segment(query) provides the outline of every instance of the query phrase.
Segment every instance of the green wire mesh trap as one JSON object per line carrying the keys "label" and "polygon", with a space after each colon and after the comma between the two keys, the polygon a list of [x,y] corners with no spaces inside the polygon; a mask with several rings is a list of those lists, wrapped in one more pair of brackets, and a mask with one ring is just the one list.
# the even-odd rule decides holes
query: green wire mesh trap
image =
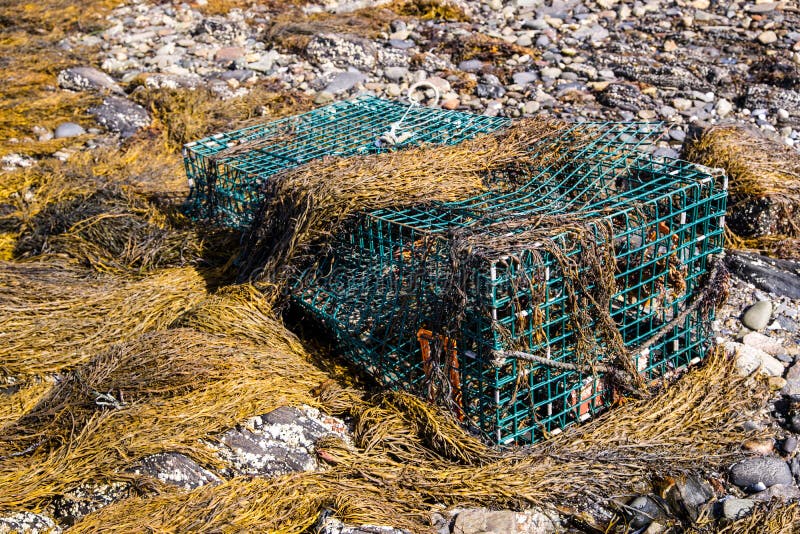
{"label": "green wire mesh trap", "polygon": [[187,207],[192,219],[209,221],[235,229],[245,229],[251,224],[259,202],[258,192],[265,181],[276,173],[325,156],[349,156],[382,152],[389,148],[375,142],[391,128],[392,123],[402,120],[403,128],[392,142],[392,148],[421,144],[454,144],[479,134],[492,132],[508,123],[508,119],[487,117],[459,112],[417,107],[364,95],[351,100],[338,102],[303,114],[227,133],[222,133],[185,145],[183,155],[190,191]]}
{"label": "green wire mesh trap", "polygon": [[[637,123],[576,124],[539,142],[533,150],[540,164],[518,165],[486,177],[490,191],[463,201],[361,214],[333,238],[323,257],[292,281],[292,301],[326,326],[345,356],[386,386],[408,390],[446,405],[468,426],[497,444],[532,442],[596,415],[614,402],[616,387],[594,364],[606,362],[613,349],[601,318],[607,317],[632,358],[632,365],[648,382],[669,376],[707,353],[711,312],[691,307],[705,284],[712,256],[722,251],[726,187],[725,178],[683,161],[651,156],[647,149],[661,126]],[[189,206],[193,217],[240,229],[250,225],[257,210],[261,187],[273,174],[323,156],[350,156],[384,151],[375,140],[401,119],[408,132],[392,148],[422,143],[451,144],[508,126],[510,120],[415,107],[362,96],[279,121],[213,137],[187,145],[184,156],[191,187]],[[612,278],[616,288],[597,310],[582,310],[588,298],[598,292],[600,270]],[[550,363],[532,363],[502,356],[509,351],[525,351]],[[560,368],[552,362],[574,365],[572,369]],[[583,260],[595,254],[595,263]]]}
{"label": "green wire mesh trap", "polygon": [[[305,272],[294,288],[294,301],[324,323],[350,358],[386,386],[410,390],[447,404],[466,424],[498,444],[532,442],[597,414],[614,401],[614,392],[601,373],[593,372],[590,362],[603,362],[607,350],[595,316],[575,322],[576,307],[593,285],[566,290],[565,264],[578,268],[577,278],[590,277],[591,264],[580,264],[588,243],[606,243],[613,252],[612,265],[601,265],[615,277],[617,291],[611,296],[607,310],[628,349],[640,347],[659,331],[660,339],[635,355],[633,365],[649,381],[668,376],[704,356],[709,346],[709,313],[697,309],[669,328],[694,299],[709,269],[710,256],[722,251],[726,187],[724,180],[686,162],[656,157],[636,150],[655,134],[651,124],[583,124],[538,145],[541,153],[561,153],[545,168],[509,169],[505,174],[521,174],[525,185],[503,193],[498,189],[464,201],[410,209],[376,211],[361,217],[332,242],[329,255]],[[508,350],[522,350],[554,362],[588,362],[584,369],[566,370],[549,365],[496,357]],[[564,214],[565,228],[533,241],[525,234],[541,220]],[[592,140],[588,145],[573,142],[589,134]],[[595,342],[587,348],[585,331]]]}

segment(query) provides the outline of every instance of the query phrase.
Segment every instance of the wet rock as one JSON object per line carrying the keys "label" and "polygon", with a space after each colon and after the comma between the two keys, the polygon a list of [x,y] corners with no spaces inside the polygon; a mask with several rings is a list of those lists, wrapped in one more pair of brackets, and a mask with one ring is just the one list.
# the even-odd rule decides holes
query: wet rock
{"label": "wet rock", "polygon": [[45,515],[25,511],[3,516],[0,516],[0,534],[59,534],[63,531],[57,526],[53,520]]}
{"label": "wet rock", "polygon": [[752,110],[765,109],[771,113],[775,113],[780,109],[788,110],[789,116],[800,117],[800,91],[789,89],[785,89],[764,84],[752,84],[749,85],[743,102],[744,106]]}
{"label": "wet rock", "polygon": [[77,124],[72,122],[65,122],[67,123],[62,123],[57,126],[54,132],[54,138],[58,139],[76,137],[85,134],[86,132],[84,128]]}
{"label": "wet rock", "polygon": [[726,264],[732,273],[761,289],[775,294],[785,296],[792,299],[800,299],[800,262],[785,260],[778,260],[756,254],[736,252],[728,252],[726,256]]}
{"label": "wet rock", "polygon": [[748,499],[729,498],[722,502],[722,516],[727,519],[733,521],[743,518],[750,514],[755,506],[755,501]]}
{"label": "wet rock", "polygon": [[352,35],[327,33],[314,36],[309,42],[306,48],[306,53],[311,61],[317,65],[332,64],[340,68],[353,67],[360,70],[369,70],[376,65],[377,49],[374,43],[366,39]]}
{"label": "wet rock", "polygon": [[359,84],[366,82],[367,78],[365,75],[359,72],[347,71],[345,72],[337,73],[326,86],[324,91],[335,95],[349,91]]}
{"label": "wet rock", "polygon": [[57,79],[59,86],[65,89],[76,91],[95,90],[103,90],[115,93],[122,94],[123,90],[109,75],[97,69],[90,67],[74,67],[63,70],[58,74]]}
{"label": "wet rock", "polygon": [[773,307],[771,301],[765,300],[755,303],[746,310],[742,318],[742,323],[747,327],[753,330],[762,330],[768,325],[772,315],[772,311]]}
{"label": "wet rock", "polygon": [[700,478],[693,476],[687,476],[686,478],[678,479],[674,485],[667,490],[666,500],[672,510],[680,516],[688,519],[693,522],[700,516],[704,505],[710,501],[714,496],[714,492],[710,485]]}
{"label": "wet rock", "polygon": [[556,514],[545,512],[539,509],[532,509],[521,512],[517,512],[506,510],[497,511],[484,508],[458,509],[451,512],[455,517],[452,529],[453,534],[509,533],[544,534],[555,532],[558,528],[559,522]]}
{"label": "wet rock", "polygon": [[130,137],[140,129],[149,126],[151,119],[145,108],[125,98],[117,97],[108,97],[103,100],[101,105],[89,109],[89,112],[94,116],[98,123],[105,127],[112,132],[118,133],[124,138]]}
{"label": "wet rock", "polygon": [[761,483],[768,488],[777,484],[792,485],[793,478],[788,464],[783,460],[779,458],[770,456],[762,456],[745,459],[731,466],[730,471],[730,478],[732,483],[743,489],[747,489],[752,488]]}
{"label": "wet rock", "polygon": [[307,449],[289,445],[282,441],[273,439],[250,431],[246,429],[233,429],[224,433],[220,440],[228,449],[220,449],[221,455],[231,466],[234,473],[240,475],[272,477],[299,471],[312,471],[316,469],[318,464]]}
{"label": "wet rock", "polygon": [[132,496],[133,492],[130,484],[123,482],[117,482],[109,484],[102,484],[87,482],[65,494],[55,497],[52,502],[53,515],[61,524],[71,525],[83,517],[113,503]]}
{"label": "wet rock", "polygon": [[639,529],[646,527],[654,521],[665,517],[665,512],[662,506],[652,496],[639,496],[632,500],[627,506],[626,512],[629,517],[629,523],[632,528]]}
{"label": "wet rock", "polygon": [[180,453],[168,452],[152,455],[144,458],[130,471],[136,474],[148,475],[162,482],[189,490],[208,484],[215,484],[222,481],[219,477],[199,465],[190,458]]}

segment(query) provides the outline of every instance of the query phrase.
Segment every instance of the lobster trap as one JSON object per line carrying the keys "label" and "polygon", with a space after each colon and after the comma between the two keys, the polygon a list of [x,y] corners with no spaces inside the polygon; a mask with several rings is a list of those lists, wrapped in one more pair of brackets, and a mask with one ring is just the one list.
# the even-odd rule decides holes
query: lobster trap
{"label": "lobster trap", "polygon": [[[487,192],[466,200],[378,210],[351,217],[346,227],[335,232],[313,264],[294,274],[289,286],[292,301],[327,328],[344,355],[387,387],[405,389],[447,406],[464,424],[497,444],[530,443],[601,413],[636,386],[667,379],[705,355],[711,343],[708,328],[714,314],[705,297],[712,288],[712,258],[722,251],[727,182],[724,176],[687,162],[652,155],[652,144],[662,126],[642,123],[586,123],[565,125],[535,142],[526,161],[486,172]],[[263,198],[265,183],[275,174],[322,157],[373,154],[408,146],[453,144],[510,126],[510,120],[418,107],[363,96],[300,115],[187,144],[183,155],[191,187],[188,207],[194,218],[242,230],[251,225]]]}
{"label": "lobster trap", "polygon": [[494,131],[508,124],[508,119],[484,116],[404,104],[364,95],[353,99],[334,103],[303,114],[227,133],[222,133],[186,144],[183,151],[184,163],[190,187],[187,210],[192,218],[239,230],[249,228],[259,205],[262,186],[272,175],[322,157],[372,154],[419,144],[455,144],[480,134]]}
{"label": "lobster trap", "polygon": [[667,379],[707,353],[713,308],[698,305],[710,286],[711,258],[722,251],[727,182],[723,176],[683,161],[653,156],[645,149],[659,129],[645,123],[576,124],[536,144],[531,164],[514,166],[485,177],[490,191],[467,200],[402,209],[384,209],[359,216],[329,244],[328,252],[294,281],[293,301],[323,323],[349,358],[387,387],[406,389],[446,405],[465,424],[498,444],[533,442],[600,413],[626,392],[610,369],[631,371],[645,384]]}

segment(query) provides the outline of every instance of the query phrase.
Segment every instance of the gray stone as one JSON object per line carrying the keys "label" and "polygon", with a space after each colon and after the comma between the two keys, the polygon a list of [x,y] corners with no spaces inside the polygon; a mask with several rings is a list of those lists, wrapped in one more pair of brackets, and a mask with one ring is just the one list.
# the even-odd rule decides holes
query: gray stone
{"label": "gray stone", "polygon": [[208,484],[217,484],[221,482],[220,478],[210,471],[202,467],[190,458],[180,453],[167,452],[153,455],[144,458],[130,470],[135,474],[143,474],[155,478],[164,483],[176,486],[189,490]]}
{"label": "gray stone", "polygon": [[388,42],[391,47],[396,49],[403,50],[407,50],[417,45],[414,42],[414,41],[406,39],[390,39]]}
{"label": "gray stone", "polygon": [[764,490],[750,496],[753,500],[768,502],[774,499],[784,502],[800,500],[800,488],[793,485],[780,484],[776,484]]}
{"label": "gray stone", "polygon": [[466,60],[459,63],[458,69],[468,72],[476,72],[481,70],[484,65],[482,61],[477,59],[472,59],[470,60]]}
{"label": "gray stone", "polygon": [[59,73],[57,79],[59,86],[63,88],[76,91],[95,90],[103,90],[121,94],[124,92],[119,85],[107,74],[97,69],[90,67],[74,67],[63,70]]}
{"label": "gray stone", "polygon": [[343,68],[351,66],[361,70],[369,70],[376,64],[377,50],[375,44],[368,40],[357,36],[342,34],[320,34],[313,37],[309,42],[306,48],[306,52],[311,62],[320,65],[327,63]]}
{"label": "gray stone", "polygon": [[665,516],[663,508],[650,496],[639,496],[632,500],[627,506],[626,510],[629,515],[629,520],[630,526],[636,529],[644,528],[653,522]]}
{"label": "gray stone", "polygon": [[392,66],[394,67],[387,67],[384,71],[384,77],[391,81],[396,82],[400,82],[408,77],[409,71],[407,67]]}
{"label": "gray stone", "polygon": [[533,83],[539,79],[538,73],[531,71],[525,72],[520,72],[513,74],[513,80],[515,84],[524,86],[528,84]]}
{"label": "gray stone", "polygon": [[761,482],[768,488],[777,484],[792,485],[793,478],[788,464],[783,460],[779,458],[771,456],[761,456],[744,459],[730,467],[730,478],[732,483],[743,489],[749,489]]}
{"label": "gray stone", "polygon": [[727,519],[733,521],[743,518],[750,514],[756,503],[752,500],[748,499],[728,498],[722,502],[722,515]]}
{"label": "gray stone", "polygon": [[334,95],[346,92],[352,89],[359,83],[363,83],[368,79],[365,75],[359,72],[347,71],[336,74],[323,90]]}
{"label": "gray stone", "polygon": [[72,122],[65,122],[67,123],[62,123],[57,126],[54,133],[54,138],[58,139],[76,137],[85,134],[86,132],[84,128],[77,124]]}
{"label": "gray stone", "polygon": [[149,126],[151,121],[150,117],[145,108],[125,98],[117,97],[108,97],[103,100],[101,105],[89,109],[89,112],[94,116],[98,123],[105,127],[112,132],[118,133],[124,138],[130,137],[140,129]]}
{"label": "gray stone", "polygon": [[547,78],[556,79],[562,74],[562,70],[556,67],[545,67],[540,70],[541,75],[543,78]]}
{"label": "gray stone", "polygon": [[782,451],[786,454],[790,455],[796,451],[798,446],[798,439],[794,436],[788,436],[783,442],[781,446]]}
{"label": "gray stone", "polygon": [[772,314],[772,302],[767,300],[762,300],[749,307],[742,317],[742,323],[747,327],[753,330],[762,330],[768,325]]}
{"label": "gray stone", "polygon": [[60,534],[62,530],[52,519],[44,515],[23,511],[3,516],[0,516],[0,534]]}
{"label": "gray stone", "polygon": [[234,474],[241,475],[272,477],[299,471],[311,471],[316,469],[317,465],[316,461],[305,448],[289,445],[285,442],[244,429],[233,429],[226,432],[221,436],[220,441],[228,448],[220,450],[222,456],[230,464]]}
{"label": "gray stone", "polygon": [[800,362],[790,366],[785,376],[786,384],[781,391],[782,394],[788,396],[800,396]]}
{"label": "gray stone", "polygon": [[534,534],[548,534],[556,531],[559,523],[557,515],[553,512],[546,512],[540,509],[531,509],[520,512],[516,512],[508,510],[489,510],[485,508],[456,509],[451,513],[455,516],[452,529],[452,534],[481,534],[485,533]]}

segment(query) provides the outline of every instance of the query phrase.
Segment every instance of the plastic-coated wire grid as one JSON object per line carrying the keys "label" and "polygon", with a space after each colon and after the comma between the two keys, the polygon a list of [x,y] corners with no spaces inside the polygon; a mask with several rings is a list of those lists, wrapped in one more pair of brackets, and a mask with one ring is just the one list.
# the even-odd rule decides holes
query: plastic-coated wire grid
{"label": "plastic-coated wire grid", "polygon": [[[709,267],[709,257],[722,251],[726,187],[720,178],[684,161],[653,157],[637,150],[653,136],[652,126],[640,124],[582,124],[537,148],[550,152],[557,143],[569,146],[573,134],[592,133],[592,142],[567,151],[547,168],[524,170],[530,179],[512,192],[491,191],[464,201],[410,209],[376,211],[360,218],[332,244],[332,252],[298,281],[293,300],[328,326],[350,358],[386,385],[424,393],[429,382],[424,373],[417,330],[435,325],[451,270],[448,232],[460,228],[481,229],[489,224],[557,213],[572,213],[589,222],[604,219],[612,224],[617,288],[609,312],[621,331],[626,347],[637,348],[689,305]],[[516,361],[492,362],[493,351],[518,347],[556,361],[575,363],[588,356],[576,354],[576,338],[558,261],[534,242],[512,254],[484,260],[469,277],[467,303],[457,342],[462,403],[467,424],[498,444],[534,441],[601,412],[614,400],[602,376]],[[635,365],[648,381],[669,375],[704,355],[708,347],[707,327],[711,319],[698,311],[690,314],[657,343],[635,357]],[[569,232],[550,237],[570,256],[582,254]]]}
{"label": "plastic-coated wire grid", "polygon": [[[465,201],[406,209],[380,210],[360,217],[333,241],[330,253],[295,282],[293,300],[326,325],[348,357],[387,386],[424,393],[431,382],[425,375],[418,330],[436,327],[451,269],[448,233],[458,229],[480,231],[491,225],[544,215],[571,213],[588,222],[604,219],[612,225],[618,290],[609,308],[628,348],[639,346],[690,304],[707,270],[710,256],[721,251],[726,190],[718,178],[686,162],[653,157],[641,152],[660,129],[658,125],[627,123],[578,124],[532,150],[548,157],[546,166],[508,169],[486,177],[489,183],[515,179],[516,188],[495,188]],[[492,351],[517,347],[565,363],[591,356],[576,354],[576,338],[558,262],[533,242],[511,255],[483,259],[468,277],[466,310],[456,341],[465,423],[497,443],[534,441],[602,411],[613,399],[602,376],[513,361],[492,362]],[[380,152],[374,141],[407,112],[408,106],[364,96],[293,117],[188,144],[184,153],[191,190],[189,206],[194,217],[241,229],[249,225],[256,210],[260,186],[274,173],[329,155],[347,156]],[[648,380],[669,375],[704,354],[708,344],[706,329],[711,318],[694,312],[635,360],[637,367]],[[404,130],[414,134],[403,145],[426,143],[450,144],[509,125],[509,120],[415,107],[404,119]],[[549,237],[571,257],[583,254],[569,232]],[[217,155],[234,147],[245,148],[233,156]]]}
{"label": "plastic-coated wire grid", "polygon": [[[508,124],[508,119],[413,106],[364,95],[351,100],[339,102],[302,114],[228,133],[219,134],[185,145],[183,154],[190,190],[187,208],[193,219],[208,221],[235,229],[244,229],[250,225],[260,201],[259,189],[274,174],[325,156],[347,156],[382,152],[376,144],[377,138],[388,131],[393,123],[402,119],[400,133],[411,134],[394,147],[422,144],[455,144],[480,134],[494,131]],[[252,148],[230,156],[219,153],[238,146]]]}

